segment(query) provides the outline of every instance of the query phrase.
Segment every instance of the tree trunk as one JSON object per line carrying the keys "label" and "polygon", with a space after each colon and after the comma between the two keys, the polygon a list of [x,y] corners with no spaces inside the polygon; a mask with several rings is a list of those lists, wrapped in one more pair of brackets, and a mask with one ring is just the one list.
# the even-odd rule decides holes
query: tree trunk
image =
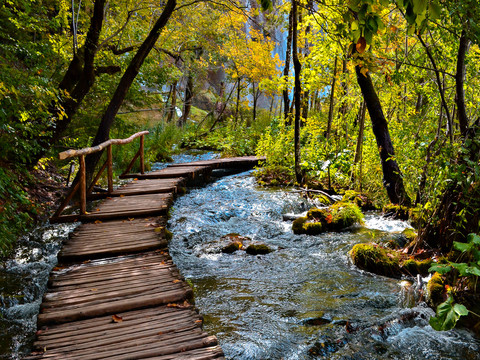
{"label": "tree trunk", "polygon": [[[358,122],[359,128],[356,146],[356,149],[354,161],[354,171],[352,172],[353,182],[360,184],[356,189],[361,189],[362,177],[362,169],[363,145],[364,131],[366,107],[365,100],[361,104],[358,115]],[[355,171],[358,164],[360,164],[359,177],[355,176]]]}
{"label": "tree trunk", "polygon": [[337,66],[338,57],[336,55],[334,63],[334,69],[332,82],[331,86],[330,101],[329,109],[327,126],[326,135],[327,140],[329,139],[331,132],[332,123],[333,119],[334,101],[335,86],[336,82]]}
{"label": "tree trunk", "polygon": [[[92,144],[93,147],[109,139],[109,133],[115,117],[130,87],[138,73],[144,61],[154,46],[162,30],[167,23],[176,6],[176,0],[168,0],[162,13],[156,22],[149,34],[140,47],[123,75],[109,104],[103,116]],[[86,161],[87,179],[91,178],[95,168],[103,152],[98,152],[87,156]]]}
{"label": "tree trunk", "polygon": [[284,118],[287,123],[290,123],[289,119],[289,109],[290,105],[288,87],[288,78],[290,65],[291,49],[292,44],[293,14],[293,4],[289,15],[288,30],[287,43],[286,48],[286,52],[285,65],[283,73],[285,80],[285,88],[283,91],[284,114]]}
{"label": "tree trunk", "polygon": [[395,154],[392,142],[389,134],[387,122],[383,113],[382,107],[373,85],[371,78],[368,72],[364,76],[361,72],[361,68],[358,64],[355,68],[358,82],[362,92],[372,123],[372,129],[374,133],[379,151],[383,173],[383,183],[387,191],[389,199],[392,203],[407,206],[411,206],[411,201],[405,190],[401,173],[395,158]]}
{"label": "tree trunk", "polygon": [[301,66],[298,56],[298,51],[297,47],[298,41],[297,32],[298,34],[297,23],[297,5],[296,0],[292,0],[293,24],[293,49],[292,47],[294,69],[295,73],[295,84],[294,101],[295,105],[294,136],[294,142],[295,172],[296,182],[302,185],[304,178],[300,166],[300,126],[301,104],[301,84],[300,80]]}
{"label": "tree trunk", "polygon": [[172,121],[174,117],[176,110],[177,90],[176,92],[177,82],[176,80],[171,86],[171,93],[172,93],[171,97],[172,97],[170,105],[168,109],[167,121],[168,123]]}
{"label": "tree trunk", "polygon": [[191,73],[190,72],[187,78],[187,83],[185,89],[185,96],[184,101],[183,112],[182,116],[178,120],[177,124],[179,127],[183,127],[186,123],[191,110],[191,106],[193,95],[193,77]]}
{"label": "tree trunk", "polygon": [[41,146],[41,150],[37,153],[33,155],[30,161],[27,165],[28,168],[33,168],[41,157],[43,157],[46,151],[52,144],[56,143],[71,122],[72,118],[80,106],[83,100],[90,90],[94,83],[95,79],[95,71],[94,62],[104,18],[104,8],[106,0],[96,0],[94,4],[93,14],[91,19],[89,28],[83,49],[79,52],[75,53],[63,78],[59,85],[59,89],[68,93],[69,96],[61,99],[59,106],[53,106],[49,109],[54,125],[50,130],[46,132],[48,135],[38,137],[37,141]]}
{"label": "tree trunk", "polygon": [[465,98],[464,86],[465,72],[465,59],[469,46],[469,41],[466,35],[466,31],[464,29],[461,34],[459,47],[457,57],[456,76],[455,74],[456,86],[456,98],[457,112],[461,134],[464,138],[468,127],[468,118],[466,113]]}

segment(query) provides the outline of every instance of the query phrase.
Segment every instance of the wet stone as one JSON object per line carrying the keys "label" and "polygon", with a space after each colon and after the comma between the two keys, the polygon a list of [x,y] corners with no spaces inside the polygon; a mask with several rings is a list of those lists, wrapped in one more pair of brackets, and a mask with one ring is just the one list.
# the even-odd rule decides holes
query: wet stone
{"label": "wet stone", "polygon": [[264,255],[272,252],[274,250],[264,244],[250,244],[246,249],[247,254],[254,255]]}

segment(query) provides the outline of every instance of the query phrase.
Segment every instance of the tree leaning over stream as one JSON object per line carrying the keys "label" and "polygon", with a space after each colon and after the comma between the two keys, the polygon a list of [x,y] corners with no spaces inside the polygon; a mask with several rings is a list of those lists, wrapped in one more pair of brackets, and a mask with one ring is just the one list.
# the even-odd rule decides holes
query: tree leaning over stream
{"label": "tree leaning over stream", "polygon": [[[93,147],[109,139],[110,129],[117,113],[125,98],[126,94],[135,78],[138,74],[143,63],[153,48],[160,35],[161,31],[166,25],[176,6],[176,0],[168,0],[164,8],[162,13],[152,28],[149,34],[137,51],[122,77],[103,116],[98,128],[97,133],[92,143]],[[100,152],[86,156],[86,167],[87,179],[90,179],[101,156],[102,152]]]}

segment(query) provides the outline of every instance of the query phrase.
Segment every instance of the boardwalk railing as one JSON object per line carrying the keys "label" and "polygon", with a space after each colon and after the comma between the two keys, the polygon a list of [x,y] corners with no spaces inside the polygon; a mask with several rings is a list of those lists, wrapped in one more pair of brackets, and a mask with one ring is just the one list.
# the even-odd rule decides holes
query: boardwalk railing
{"label": "boardwalk railing", "polygon": [[[51,219],[53,222],[60,218],[62,213],[75,194],[79,192],[80,201],[79,206],[81,215],[86,215],[86,204],[87,198],[92,192],[96,183],[107,168],[108,189],[106,195],[113,193],[113,172],[112,145],[121,145],[131,143],[135,138],[140,138],[140,146],[138,150],[122,175],[127,174],[132,168],[138,158],[140,159],[140,173],[144,174],[145,170],[144,159],[144,136],[150,131],[143,131],[134,134],[128,138],[124,139],[111,139],[100,144],[94,147],[90,147],[77,150],[72,149],[59,153],[60,160],[63,160],[74,157],[79,157],[79,181],[73,184],[67,195]],[[91,154],[104,150],[107,149],[107,159],[94,177],[90,185],[87,187],[85,156]]]}

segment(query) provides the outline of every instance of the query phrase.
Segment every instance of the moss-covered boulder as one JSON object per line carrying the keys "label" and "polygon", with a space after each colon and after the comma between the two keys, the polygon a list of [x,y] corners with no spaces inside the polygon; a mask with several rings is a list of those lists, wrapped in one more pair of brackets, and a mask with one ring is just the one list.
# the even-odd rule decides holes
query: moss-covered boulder
{"label": "moss-covered boulder", "polygon": [[252,255],[264,255],[269,253],[273,251],[274,250],[264,244],[259,243],[257,244],[250,244],[246,249],[246,253]]}
{"label": "moss-covered boulder", "polygon": [[413,258],[409,255],[397,250],[383,247],[377,244],[370,243],[368,244],[356,244],[349,253],[354,264],[358,267],[366,271],[381,275],[397,278],[403,275],[416,276],[417,274],[428,275],[428,270],[433,262],[431,259],[418,259]]}
{"label": "moss-covered boulder", "polygon": [[400,260],[398,254],[394,251],[388,250],[375,244],[357,244],[350,250],[349,254],[351,257],[354,264],[361,269],[370,272],[381,275],[393,277],[399,277],[401,273],[400,268]]}
{"label": "moss-covered boulder", "polygon": [[342,230],[356,223],[363,223],[363,215],[359,207],[353,203],[343,202],[338,202],[327,208],[313,208],[308,211],[307,216],[296,219],[292,225],[292,229],[295,234],[301,234],[316,235],[328,231],[337,231]]}

